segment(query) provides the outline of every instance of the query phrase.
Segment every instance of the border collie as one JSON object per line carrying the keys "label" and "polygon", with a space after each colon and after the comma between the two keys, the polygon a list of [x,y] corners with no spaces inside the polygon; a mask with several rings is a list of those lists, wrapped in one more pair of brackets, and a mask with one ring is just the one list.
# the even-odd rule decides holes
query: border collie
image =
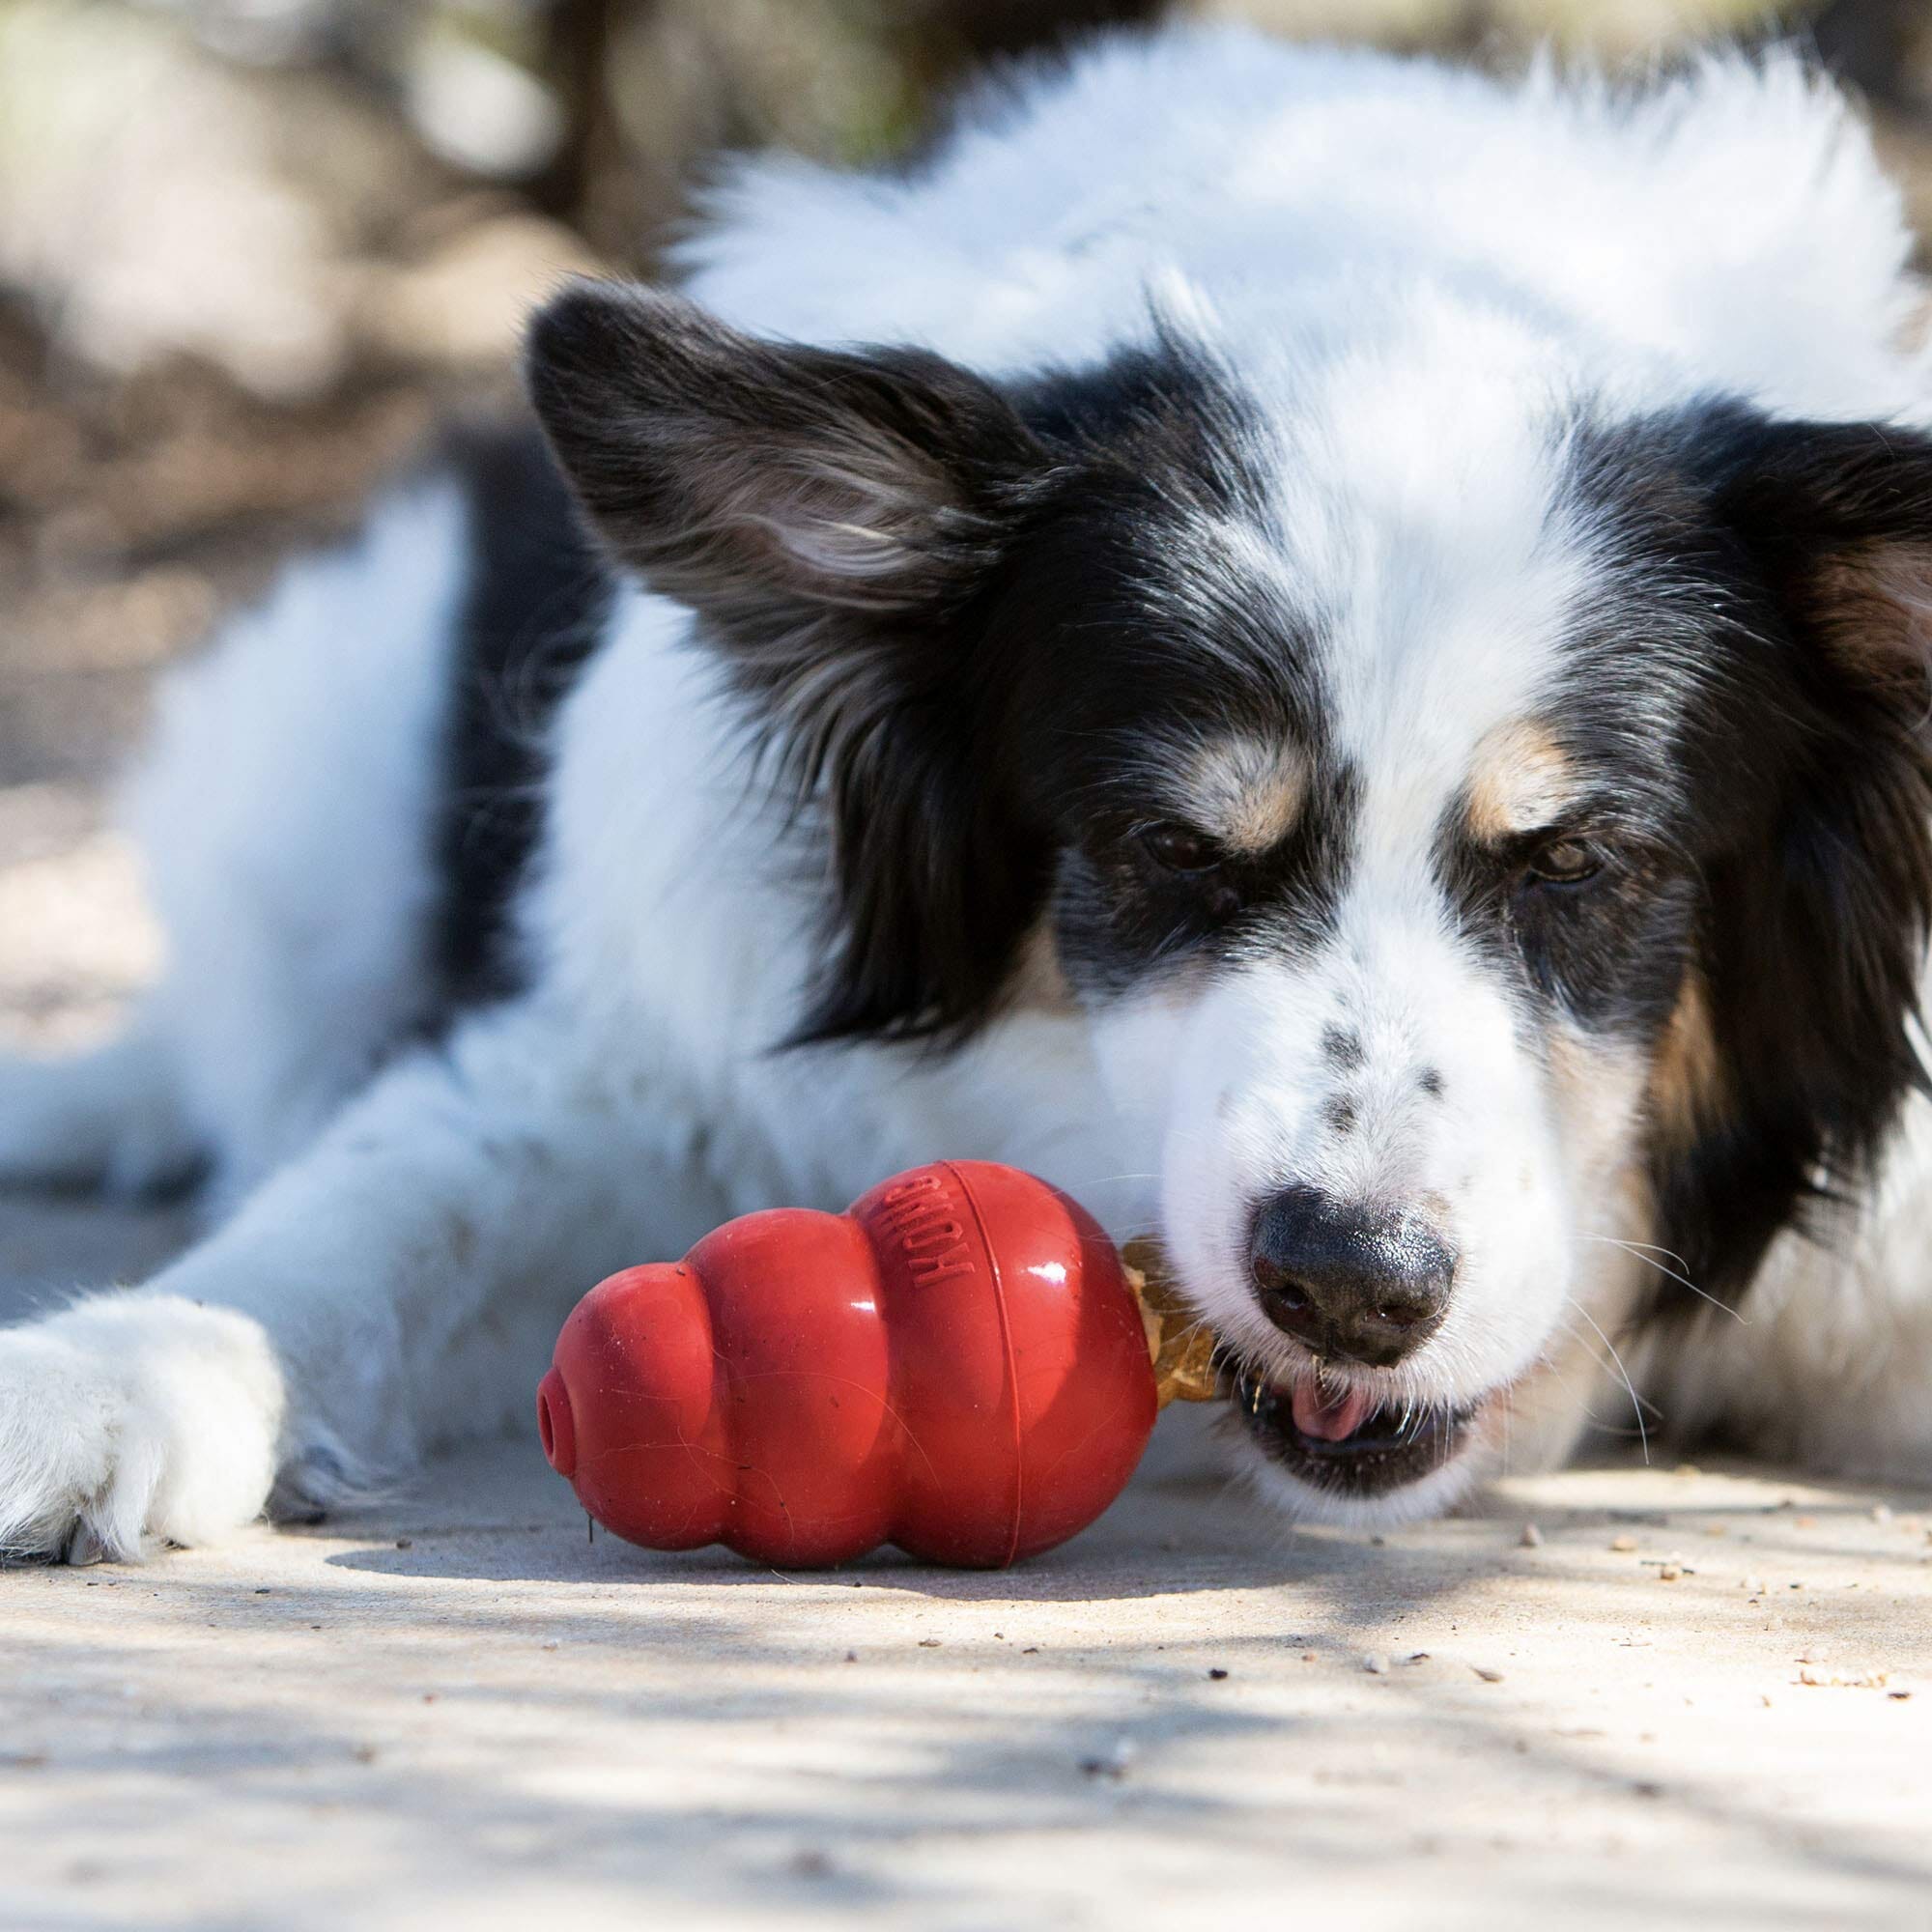
{"label": "border collie", "polygon": [[0,1545],[81,1561],[213,1539],[259,1515],[306,1516],[440,1442],[520,1422],[566,1303],[610,1265],[678,1251],[719,1217],[779,1201],[838,1206],[892,1170],[939,1154],[1008,1159],[1066,1186],[1120,1235],[1156,1231],[1228,1363],[1230,1452],[1292,1513],[1365,1524],[1439,1511],[1491,1472],[1561,1460],[1594,1415],[1742,1440],[1824,1466],[1932,1475],[1932,1131],[1918,1009],[1932,896],[1926,650],[1932,620],[1932,402],[1899,202],[1838,95],[1792,56],[1715,57],[1635,92],[1537,71],[1512,85],[1428,62],[1284,46],[1237,30],[1115,38],[981,98],[910,172],[849,178],[781,158],[746,164],[717,192],[682,294],[580,282],[536,316],[526,357],[536,431],[479,434],[376,507],[354,547],[301,566],[167,689],[131,801],[173,953],[126,1037],[87,1060],[0,1066],[0,1173],[134,1188],[207,1170],[212,1233],[148,1287],[95,1294],[0,1335]]}

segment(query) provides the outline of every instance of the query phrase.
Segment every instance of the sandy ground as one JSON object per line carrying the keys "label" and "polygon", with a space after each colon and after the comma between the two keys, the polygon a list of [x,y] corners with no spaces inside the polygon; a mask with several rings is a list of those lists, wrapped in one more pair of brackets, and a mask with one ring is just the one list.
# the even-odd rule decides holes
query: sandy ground
{"label": "sandy ground", "polygon": [[[1818,1485],[1772,1473],[1621,1467],[1508,1484],[1489,1514],[1379,1538],[1279,1531],[1227,1494],[1149,1481],[1068,1548],[1007,1576],[950,1575],[885,1558],[838,1576],[785,1577],[726,1558],[659,1558],[597,1538],[529,1439],[492,1445],[432,1468],[417,1489],[327,1525],[128,1568],[0,1571],[0,1925],[257,1927],[739,1925],[815,1920],[946,1927],[1246,1923],[1932,1926],[1932,1497]],[[45,784],[0,792],[0,1023],[44,1046],[96,1032],[154,960],[130,865],[86,791]],[[0,1200],[0,1317],[83,1283],[140,1276],[183,1235],[166,1214]]]}
{"label": "sandy ground", "polygon": [[927,1927],[1267,1922],[1492,1927],[1499,1924],[1907,1925],[1932,1923],[1932,1689],[1923,1690],[1932,1600],[1922,1520],[1874,1520],[1870,1496],[1761,1477],[1620,1470],[1511,1486],[1506,1514],[1388,1537],[1262,1537],[1238,1506],[1187,1489],[1151,1488],[1066,1549],[1009,1576],[951,1575],[885,1561],[838,1576],[784,1577],[728,1560],[657,1558],[598,1539],[526,1442],[440,1465],[413,1496],[312,1532],[254,1532],[227,1551],[179,1554],[146,1570],[14,1572],[0,1617],[13,1680],[0,1697],[0,1807],[11,1925],[742,1925],[815,1918]]}

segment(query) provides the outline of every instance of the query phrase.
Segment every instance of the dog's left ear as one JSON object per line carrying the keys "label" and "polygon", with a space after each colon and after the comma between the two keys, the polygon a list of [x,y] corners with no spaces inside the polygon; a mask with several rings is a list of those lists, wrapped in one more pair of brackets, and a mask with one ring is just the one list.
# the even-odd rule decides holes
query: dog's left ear
{"label": "dog's left ear", "polygon": [[1750,567],[1714,607],[1734,626],[1736,674],[1758,696],[1730,722],[1733,784],[1766,799],[1765,832],[1706,865],[1706,885],[1717,904],[1703,958],[1713,1054],[1691,1143],[1665,1147],[1655,1183],[1668,1241],[1698,1284],[1717,1293],[1743,1292],[1773,1237],[1820,1192],[1852,1194],[1868,1179],[1908,1092],[1926,1083],[1915,1042],[1932,893],[1932,438],[1881,425],[1771,421],[1740,412],[1701,447],[1722,542],[1743,552]]}
{"label": "dog's left ear", "polygon": [[1893,701],[1921,717],[1932,690],[1932,437],[1877,423],[1835,424],[1802,421],[1762,422],[1749,428],[1714,501],[1720,520],[1749,550],[1792,621],[1821,648],[1826,664],[1863,696]]}
{"label": "dog's left ear", "polygon": [[608,548],[648,584],[698,612],[701,638],[723,656],[802,798],[828,822],[838,895],[829,966],[799,1037],[959,1031],[984,1017],[1004,986],[1042,888],[1044,853],[1015,819],[997,758],[1000,681],[980,661],[971,609],[1045,488],[1053,463],[998,390],[941,356],[910,348],[849,352],[758,339],[731,328],[687,299],[639,288],[579,282],[538,315],[527,347],[527,385],[555,453]]}

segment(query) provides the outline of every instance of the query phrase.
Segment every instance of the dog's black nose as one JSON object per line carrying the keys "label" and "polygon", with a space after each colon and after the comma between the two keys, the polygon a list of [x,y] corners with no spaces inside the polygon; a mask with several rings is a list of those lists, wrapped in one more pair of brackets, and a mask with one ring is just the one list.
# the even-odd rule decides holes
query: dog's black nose
{"label": "dog's black nose", "polygon": [[1415,1213],[1349,1206],[1298,1185],[1264,1201],[1254,1218],[1249,1238],[1250,1265],[1262,1307],[1275,1324],[1320,1356],[1388,1368],[1418,1348],[1439,1326],[1447,1306],[1456,1259],[1453,1249]]}

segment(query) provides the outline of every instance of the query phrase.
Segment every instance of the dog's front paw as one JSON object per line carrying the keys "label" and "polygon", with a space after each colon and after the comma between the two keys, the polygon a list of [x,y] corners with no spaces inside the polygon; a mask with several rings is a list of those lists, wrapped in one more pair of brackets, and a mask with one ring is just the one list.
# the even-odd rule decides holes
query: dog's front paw
{"label": "dog's front paw", "polygon": [[136,1560],[159,1543],[197,1544],[215,1540],[260,1514],[273,1479],[284,1406],[283,1378],[266,1333],[246,1316],[170,1295],[135,1292],[93,1296],[35,1324],[0,1331],[0,1553],[86,1560]]}

